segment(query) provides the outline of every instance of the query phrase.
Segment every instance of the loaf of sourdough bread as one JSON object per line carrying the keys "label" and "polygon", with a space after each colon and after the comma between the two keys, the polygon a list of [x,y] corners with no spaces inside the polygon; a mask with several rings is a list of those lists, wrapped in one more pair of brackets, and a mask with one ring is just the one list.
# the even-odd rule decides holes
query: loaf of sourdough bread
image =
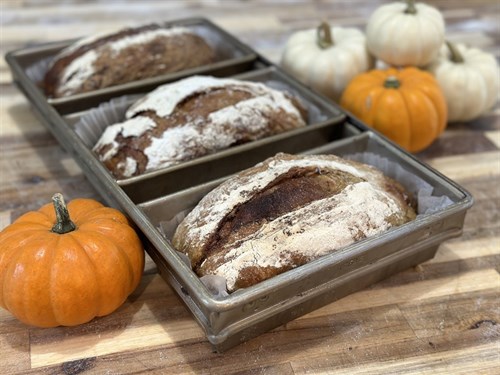
{"label": "loaf of sourdough bread", "polygon": [[177,250],[188,255],[193,269],[199,276],[218,275],[226,279],[228,292],[250,286],[365,238],[398,226],[415,218],[416,214],[412,206],[410,197],[399,183],[387,177],[371,166],[347,160],[331,155],[297,156],[281,153],[230,178],[204,197],[179,225],[171,242]]}
{"label": "loaf of sourdough bread", "polygon": [[95,90],[116,85],[208,64],[215,60],[215,51],[203,38],[184,27],[175,27],[167,28],[154,24],[133,28],[128,28],[109,34],[93,36],[81,40],[61,51],[53,60],[45,76],[44,83],[45,94],[49,97],[62,97]]}
{"label": "loaf of sourdough bread", "polygon": [[94,147],[95,151],[99,158],[114,175],[118,179],[139,175],[146,172],[169,166],[215,152],[233,146],[269,136],[306,125],[307,109],[295,98],[283,92],[272,89],[261,83],[217,78],[206,76],[194,76],[179,81],[161,86],[132,105],[126,113],[124,122],[108,126]]}

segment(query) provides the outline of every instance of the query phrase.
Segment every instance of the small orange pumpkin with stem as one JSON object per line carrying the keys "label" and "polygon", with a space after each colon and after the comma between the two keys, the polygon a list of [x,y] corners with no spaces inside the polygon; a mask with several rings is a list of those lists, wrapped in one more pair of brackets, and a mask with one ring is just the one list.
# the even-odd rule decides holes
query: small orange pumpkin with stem
{"label": "small orange pumpkin with stem", "polygon": [[53,204],[48,204],[36,211],[32,211],[23,215],[0,233],[0,306],[6,309],[22,322],[39,327],[72,326],[87,322],[95,317],[108,315],[119,307],[137,286],[141,278],[144,266],[144,251],[141,241],[126,217],[120,212],[91,199],[74,199],[66,206],[62,194],[54,194]]}
{"label": "small orange pumpkin with stem", "polygon": [[364,122],[389,138],[410,152],[417,152],[426,148],[444,131],[447,121],[447,107],[445,98],[437,81],[431,74],[413,67],[400,69],[390,68],[384,70],[376,69],[356,76],[348,85],[341,98],[340,105]]}

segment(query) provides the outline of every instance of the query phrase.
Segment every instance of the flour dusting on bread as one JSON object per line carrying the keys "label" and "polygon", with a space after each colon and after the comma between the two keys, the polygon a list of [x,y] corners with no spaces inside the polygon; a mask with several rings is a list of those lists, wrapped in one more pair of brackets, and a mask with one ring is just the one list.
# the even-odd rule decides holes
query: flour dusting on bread
{"label": "flour dusting on bread", "polygon": [[[261,83],[250,82],[204,76],[194,76],[158,88],[135,103],[127,110],[125,122],[107,127],[94,148],[102,162],[107,163],[118,177],[125,178],[141,173],[162,168],[228,148],[233,145],[259,139],[288,130],[305,126],[306,122],[300,110],[285,93],[272,89]],[[125,158],[131,156],[124,153],[139,142],[142,148],[134,151],[144,156],[146,161],[142,171],[123,168]],[[220,94],[215,100],[218,107],[209,113],[202,113],[205,105],[209,105],[211,93]],[[193,109],[179,114],[179,106],[190,100],[194,102],[195,109],[202,110],[197,114]],[[239,101],[234,99],[235,94],[245,98]],[[227,105],[222,101],[227,100]]]}
{"label": "flour dusting on bread", "polygon": [[[60,86],[59,90],[62,92],[72,92],[82,85],[82,83],[94,74],[96,70],[95,63],[99,55],[95,50],[89,50],[78,58],[72,61],[65,70],[60,82]],[[99,47],[100,50],[107,49],[111,50],[111,57],[116,56],[122,50],[135,44],[144,44],[160,37],[170,37],[190,32],[187,28],[177,28],[165,29],[161,28],[122,38],[105,44]],[[67,55],[78,48],[83,47],[95,41],[96,37],[92,37],[79,44],[67,52],[63,52],[62,56]]]}
{"label": "flour dusting on bread", "polygon": [[193,76],[170,84],[161,86],[136,102],[126,113],[126,117],[130,118],[139,113],[150,110],[155,112],[156,116],[165,117],[171,115],[174,110],[179,103],[189,97],[197,94],[220,88],[225,88],[229,91],[233,89],[249,91],[253,96],[267,96],[274,106],[282,108],[289,113],[299,117],[298,109],[292,105],[290,101],[283,92],[271,89],[262,83],[238,80],[229,78],[218,78],[210,76]]}
{"label": "flour dusting on bread", "polygon": [[[190,228],[189,241],[201,243],[216,229],[222,219],[236,207],[247,201],[264,189],[270,184],[293,168],[303,168],[312,167],[320,169],[325,168],[337,169],[365,179],[374,178],[378,175],[371,169],[363,170],[357,169],[352,164],[320,155],[316,155],[305,158],[295,158],[279,157],[271,159],[259,165],[254,169],[254,173],[244,173],[234,176],[219,186],[216,193],[208,194],[193,210],[185,219],[185,225]],[[225,204],[216,204],[222,200]]]}
{"label": "flour dusting on bread", "polygon": [[172,240],[175,248],[189,256],[193,268],[199,276],[216,275],[225,277],[229,292],[251,285],[340,249],[356,241],[385,231],[415,218],[415,212],[403,187],[374,168],[367,165],[342,159],[333,155],[296,155],[279,154],[230,178],[205,196],[179,225]]}
{"label": "flour dusting on bread", "polygon": [[44,88],[47,95],[51,97],[62,97],[95,90],[195,67],[211,63],[216,59],[216,53],[214,47],[201,36],[191,29],[182,26],[164,27],[157,24],[152,24],[131,28],[125,28],[115,32],[103,33],[79,40],[66,48],[56,55],[49,66],[44,79]]}
{"label": "flour dusting on bread", "polygon": [[[361,239],[387,230],[391,225],[384,219],[397,212],[400,207],[383,192],[374,188],[370,183],[362,182],[348,187],[341,193],[328,198],[317,201],[280,217],[262,226],[260,230],[247,237],[241,239],[237,244],[233,243],[227,246],[232,248],[226,253],[209,259],[211,271],[226,278],[228,290],[235,290],[237,280],[241,272],[248,268],[255,267],[264,268],[269,267],[277,269],[292,268],[294,258],[300,257],[306,260],[313,260],[352,243],[355,238]],[[202,271],[208,267],[207,260],[199,267]]]}

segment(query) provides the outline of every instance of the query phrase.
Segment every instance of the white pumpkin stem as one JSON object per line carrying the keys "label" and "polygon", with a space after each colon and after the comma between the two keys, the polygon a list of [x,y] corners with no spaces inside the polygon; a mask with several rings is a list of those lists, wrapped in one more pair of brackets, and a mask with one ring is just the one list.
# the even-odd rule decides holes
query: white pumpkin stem
{"label": "white pumpkin stem", "polygon": [[318,26],[317,31],[317,44],[318,44],[320,48],[325,49],[331,47],[334,43],[333,38],[331,32],[330,25],[325,21],[324,21]]}
{"label": "white pumpkin stem", "polygon": [[396,76],[388,76],[384,82],[384,87],[387,88],[392,88],[396,89],[400,87],[401,83],[400,82]]}
{"label": "white pumpkin stem", "polygon": [[75,224],[71,221],[68,210],[63,197],[61,193],[57,193],[53,195],[52,199],[56,215],[57,222],[52,228],[52,232],[59,234],[64,234],[72,231],[76,229]]}
{"label": "white pumpkin stem", "polygon": [[452,43],[448,41],[445,41],[446,44],[450,52],[450,57],[452,62],[457,63],[463,63],[464,61],[464,59],[462,55],[459,51],[457,47]]}
{"label": "white pumpkin stem", "polygon": [[406,0],[407,6],[406,10],[403,12],[406,14],[411,14],[413,15],[418,13],[417,9],[415,5],[415,1],[413,0]]}

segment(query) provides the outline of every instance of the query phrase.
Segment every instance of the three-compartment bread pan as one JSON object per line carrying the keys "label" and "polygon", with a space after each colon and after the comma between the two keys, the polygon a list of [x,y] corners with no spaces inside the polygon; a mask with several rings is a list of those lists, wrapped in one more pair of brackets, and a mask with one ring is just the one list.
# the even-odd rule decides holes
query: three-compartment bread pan
{"label": "three-compartment bread pan", "polygon": [[91,107],[111,98],[129,93],[136,93],[139,89],[150,90],[162,83],[175,81],[181,78],[197,74],[207,74],[215,76],[230,76],[249,69],[256,61],[257,55],[252,49],[218,26],[205,18],[189,18],[174,21],[159,23],[160,26],[167,28],[178,26],[187,28],[203,38],[215,50],[215,62],[197,67],[174,72],[92,91],[59,98],[52,98],[46,97],[41,86],[41,82],[53,59],[59,52],[77,41],[78,39],[43,44],[10,52],[5,56],[11,67],[16,66],[13,74],[16,81],[22,77],[29,79],[34,85],[34,89],[38,90],[47,102],[61,113],[70,113]]}
{"label": "three-compartment bread pan", "polygon": [[209,340],[217,351],[223,351],[237,344],[322,306],[368,286],[393,274],[432,258],[443,241],[461,235],[466,211],[473,203],[471,195],[457,184],[419,161],[375,132],[367,130],[353,119],[351,126],[358,127],[361,132],[305,152],[309,154],[332,154],[363,161],[378,167],[391,177],[395,178],[419,199],[418,215],[415,220],[372,237],[367,238],[301,266],[245,289],[241,289],[229,295],[212,285],[204,285],[190,268],[185,257],[172,247],[170,238],[177,222],[176,216],[189,212],[206,194],[226,179],[220,179],[139,204],[138,207],[149,227],[144,230],[156,249],[151,253],[157,263],[159,272],[177,291],[205,331]]}
{"label": "three-compartment bread pan", "polygon": [[[124,90],[115,88],[57,102],[46,98],[30,71],[33,64],[53,55],[68,43],[57,43],[50,46],[33,47],[9,53],[6,58],[16,83],[31,103],[34,112],[64,148],[77,162],[88,179],[108,204],[125,212],[135,224],[144,241],[147,252],[157,265],[159,273],[177,292],[205,332],[209,341],[217,351],[223,351],[239,343],[367,286],[392,274],[433,257],[440,243],[449,238],[460,235],[466,210],[472,205],[472,197],[458,185],[422,163],[377,133],[372,131],[328,100],[311,90],[223,31],[215,28],[235,49],[242,51],[241,58],[252,56],[250,64],[234,58],[235,67],[219,69],[220,75],[263,82],[278,89],[284,89],[298,96],[309,109],[309,124],[305,127],[235,147],[201,158],[125,180],[116,180],[91,150],[96,136],[89,128],[85,119],[93,112],[109,106],[123,110],[135,99],[152,90],[160,82],[133,83]],[[297,268],[250,287],[228,295],[205,285],[191,269],[184,256],[172,247],[165,225],[171,226],[174,217],[193,208],[205,194],[230,175],[252,166],[277,152],[300,153],[335,153],[342,156],[374,155],[392,163],[430,186],[436,202],[436,209],[419,215],[416,220],[373,237],[365,239]],[[205,70],[186,72],[181,74],[214,74],[214,69],[207,66]],[[188,22],[212,26],[208,21],[195,19]],[[164,82],[180,79],[182,75],[165,77]],[[173,22],[185,25],[187,21]]]}

